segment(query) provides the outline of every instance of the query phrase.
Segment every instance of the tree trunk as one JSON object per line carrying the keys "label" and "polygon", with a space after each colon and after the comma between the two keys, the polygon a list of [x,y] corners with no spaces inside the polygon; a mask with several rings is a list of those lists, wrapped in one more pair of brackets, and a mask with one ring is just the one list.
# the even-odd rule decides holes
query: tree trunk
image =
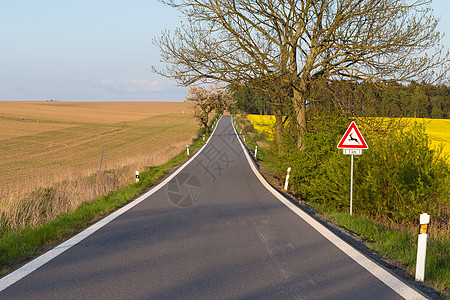
{"label": "tree trunk", "polygon": [[206,121],[202,121],[203,125],[203,127],[205,128],[205,132],[207,136],[208,135],[210,134],[210,130],[208,124],[208,118],[206,118]]}
{"label": "tree trunk", "polygon": [[305,143],[303,137],[307,130],[306,109],[306,93],[299,91],[296,89],[294,89],[294,103],[298,130],[297,147],[301,150],[305,148]]}
{"label": "tree trunk", "polygon": [[276,122],[275,133],[276,142],[279,152],[281,149],[281,137],[283,130],[283,117],[282,113],[278,110],[274,110],[276,111],[274,113]]}

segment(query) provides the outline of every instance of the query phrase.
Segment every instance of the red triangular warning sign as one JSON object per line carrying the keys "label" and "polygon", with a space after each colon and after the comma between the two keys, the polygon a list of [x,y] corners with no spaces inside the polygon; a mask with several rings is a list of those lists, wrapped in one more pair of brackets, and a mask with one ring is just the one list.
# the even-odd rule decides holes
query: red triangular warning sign
{"label": "red triangular warning sign", "polygon": [[337,148],[342,149],[368,149],[368,146],[361,134],[354,121],[352,121],[352,122],[338,144]]}

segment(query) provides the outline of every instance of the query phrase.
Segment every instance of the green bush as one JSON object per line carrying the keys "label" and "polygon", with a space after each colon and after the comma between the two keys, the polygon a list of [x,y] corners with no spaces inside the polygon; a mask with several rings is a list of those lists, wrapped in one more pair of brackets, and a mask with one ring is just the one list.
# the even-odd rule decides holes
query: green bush
{"label": "green bush", "polygon": [[370,140],[371,148],[363,153],[364,154],[357,160],[355,180],[356,178],[355,196],[361,201],[358,205],[361,212],[390,220],[399,223],[413,224],[417,222],[418,216],[422,213],[426,212],[433,216],[434,221],[448,221],[449,187],[449,166],[446,158],[443,154],[441,149],[430,149],[430,140],[425,131],[424,125],[415,123],[405,128],[400,127],[390,131],[384,136],[377,136]]}
{"label": "green bush", "polygon": [[[355,213],[369,216],[381,221],[393,222],[404,225],[416,224],[420,213],[428,212],[436,224],[447,224],[449,216],[450,175],[448,161],[440,149],[435,150],[428,147],[430,142],[423,125],[417,123],[407,127],[400,121],[391,120],[390,129],[385,131],[386,126],[377,125],[360,127],[369,146],[362,155],[354,157],[354,176],[353,209]],[[314,116],[309,123],[309,131],[304,138],[307,147],[301,151],[295,146],[295,139],[288,132],[284,135],[282,150],[274,146],[269,157],[272,163],[277,165],[279,177],[284,177],[287,167],[292,167],[289,189],[304,199],[342,210],[349,211],[350,165],[350,156],[345,155],[336,147],[350,121],[339,116],[331,117]]]}
{"label": "green bush", "polygon": [[[297,194],[300,198],[321,203],[328,203],[331,198],[334,207],[336,203],[335,195],[328,195],[329,192],[341,185],[344,178],[340,178],[328,177],[329,170],[327,166],[339,163],[339,158],[343,155],[338,155],[336,147],[338,140],[338,136],[342,134],[346,127],[345,121],[339,118],[328,118],[316,116],[309,123],[309,132],[304,136],[305,148],[301,151],[297,148],[296,143],[295,130],[290,130],[287,128],[283,135],[281,147],[273,145],[268,154],[268,158],[270,162],[277,166],[277,175],[284,179],[287,167],[292,167],[289,185],[289,190]],[[324,184],[329,185],[327,189],[320,187]],[[344,175],[339,172],[339,176]]]}

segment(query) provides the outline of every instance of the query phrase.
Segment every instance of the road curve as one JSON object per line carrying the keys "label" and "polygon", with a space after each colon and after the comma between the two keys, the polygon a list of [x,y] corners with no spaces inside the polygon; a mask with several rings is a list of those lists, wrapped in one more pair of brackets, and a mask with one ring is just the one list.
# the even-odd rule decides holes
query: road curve
{"label": "road curve", "polygon": [[257,299],[420,299],[424,296],[359,253],[289,202],[265,183],[253,165],[238,138],[230,116],[223,116],[207,144],[187,163],[165,181],[130,204],[32,262],[0,280],[0,299]]}

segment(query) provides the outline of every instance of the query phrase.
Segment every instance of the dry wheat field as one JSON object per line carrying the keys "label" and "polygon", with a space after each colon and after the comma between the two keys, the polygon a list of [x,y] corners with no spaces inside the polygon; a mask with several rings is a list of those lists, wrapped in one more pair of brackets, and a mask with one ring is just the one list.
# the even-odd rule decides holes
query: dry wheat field
{"label": "dry wheat field", "polygon": [[[51,186],[63,182],[59,189],[67,189],[71,185],[75,185],[71,188],[80,198],[97,196],[109,191],[92,191],[85,195],[81,195],[88,188],[77,179],[92,174],[98,174],[103,150],[102,172],[122,179],[103,178],[108,182],[112,181],[115,188],[133,180],[135,170],[139,170],[146,166],[158,165],[166,162],[186,148],[196,134],[198,127],[188,103],[180,102],[12,102],[0,102],[0,203],[2,207],[0,213],[13,210],[12,202],[19,201],[29,203],[31,200],[21,199],[23,195],[35,192],[39,188]],[[26,219],[28,223],[39,222]],[[76,202],[70,210],[80,204]]]}

